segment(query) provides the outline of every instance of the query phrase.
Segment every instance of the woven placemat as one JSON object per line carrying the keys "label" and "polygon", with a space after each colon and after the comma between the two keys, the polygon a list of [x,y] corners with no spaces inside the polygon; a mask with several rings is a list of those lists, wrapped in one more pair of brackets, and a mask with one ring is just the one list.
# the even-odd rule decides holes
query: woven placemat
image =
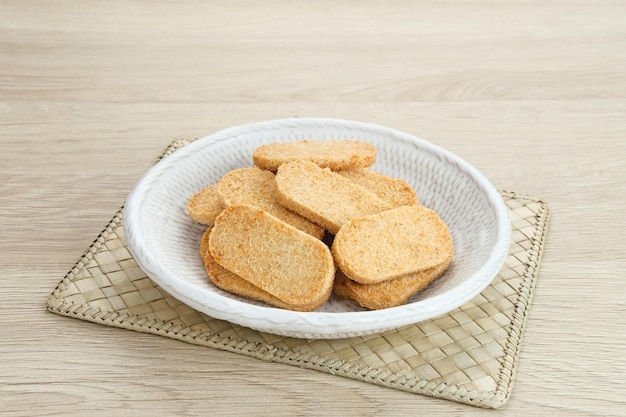
{"label": "woven placemat", "polygon": [[[501,192],[509,209],[513,227],[510,254],[495,280],[480,295],[445,316],[382,334],[333,340],[315,340],[291,338],[260,332],[206,316],[170,296],[144,274],[128,251],[123,231],[121,209],[58,285],[47,301],[46,307],[51,312],[96,323],[164,336],[195,344],[229,351],[261,359],[325,372],[391,388],[455,401],[481,407],[496,408],[505,404],[511,393],[523,333],[535,286],[549,218],[549,207],[540,200],[510,192]],[[163,152],[164,156],[187,144],[190,140],[176,140]]]}

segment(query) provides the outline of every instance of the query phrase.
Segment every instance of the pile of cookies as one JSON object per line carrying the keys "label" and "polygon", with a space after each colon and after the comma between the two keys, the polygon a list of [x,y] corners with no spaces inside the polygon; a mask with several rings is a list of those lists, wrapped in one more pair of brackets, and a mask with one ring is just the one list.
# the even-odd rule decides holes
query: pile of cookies
{"label": "pile of cookies", "polygon": [[442,275],[450,265],[453,255],[452,239],[448,227],[435,211],[420,205],[416,191],[404,180],[388,176],[370,169],[376,160],[377,150],[372,144],[352,140],[324,141],[307,141],[274,143],[258,147],[253,154],[253,166],[230,171],[216,183],[198,191],[188,202],[189,217],[194,221],[207,226],[200,243],[200,251],[208,276],[215,286],[225,291],[277,307],[297,311],[312,311],[322,306],[334,292],[339,297],[350,299],[369,309],[382,309],[401,305]]}

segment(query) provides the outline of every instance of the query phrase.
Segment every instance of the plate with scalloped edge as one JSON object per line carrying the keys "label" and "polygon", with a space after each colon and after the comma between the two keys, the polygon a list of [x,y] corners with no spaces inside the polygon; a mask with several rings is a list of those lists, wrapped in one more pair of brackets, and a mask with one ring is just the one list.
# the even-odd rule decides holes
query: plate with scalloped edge
{"label": "plate with scalloped edge", "polygon": [[[388,127],[355,121],[323,118],[290,118],[235,126],[198,139],[161,160],[145,173],[128,196],[123,209],[123,225],[130,252],[144,272],[169,294],[195,309],[213,317],[261,331],[291,337],[327,339],[359,336],[384,332],[444,315],[475,297],[496,277],[508,254],[511,230],[507,209],[500,194],[484,175],[468,163],[450,152],[423,139]],[[444,275],[423,291],[412,297],[405,305],[379,310],[368,310],[351,301],[332,296],[324,306],[313,312],[297,312],[278,308],[230,294],[215,287],[208,278],[198,249],[200,238],[206,227],[191,221],[186,206],[190,197],[205,186],[218,182],[223,175],[233,169],[253,166],[252,155],[256,148],[267,143],[306,140],[356,140],[374,144],[377,149],[377,160],[371,169],[406,180],[417,191],[421,204],[436,211],[448,225],[452,236],[455,254],[451,265]]]}

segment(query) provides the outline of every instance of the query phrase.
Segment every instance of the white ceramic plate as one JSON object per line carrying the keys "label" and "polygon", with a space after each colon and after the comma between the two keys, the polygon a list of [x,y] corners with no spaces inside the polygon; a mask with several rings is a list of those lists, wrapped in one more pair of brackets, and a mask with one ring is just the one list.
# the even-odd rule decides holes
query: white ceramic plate
{"label": "white ceramic plate", "polygon": [[[130,251],[146,274],[174,297],[207,315],[261,331],[288,336],[307,338],[340,338],[377,333],[426,320],[448,313],[479,294],[496,276],[508,253],[511,229],[507,209],[500,195],[484,176],[466,162],[449,152],[426,141],[386,127],[351,121],[313,118],[298,118],[270,121],[233,127],[197,140],[160,161],[142,177],[128,197],[123,212],[124,228]],[[356,304],[333,296],[326,305],[314,312],[295,312],[272,307],[229,294],[213,286],[208,279],[198,249],[204,227],[189,220],[186,201],[201,188],[218,181],[227,172],[236,168],[252,166],[252,153],[260,145],[272,142],[294,141],[303,139],[320,140],[354,139],[374,144],[379,152],[373,169],[408,181],[417,191],[422,204],[435,210],[447,222],[452,234],[455,254],[452,264],[445,275],[424,291],[411,298],[405,306],[367,312]]]}

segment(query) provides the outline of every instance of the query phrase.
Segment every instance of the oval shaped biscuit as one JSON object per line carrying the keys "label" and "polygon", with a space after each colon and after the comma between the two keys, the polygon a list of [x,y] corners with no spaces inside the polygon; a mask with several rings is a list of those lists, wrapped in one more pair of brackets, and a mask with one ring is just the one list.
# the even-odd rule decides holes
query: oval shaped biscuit
{"label": "oval shaped biscuit", "polygon": [[333,241],[332,252],[339,268],[352,280],[365,284],[372,284],[435,267],[441,264],[453,255],[452,239],[447,226],[435,211],[422,206],[403,206],[379,213],[352,219],[341,228]]}
{"label": "oval shaped biscuit", "polygon": [[360,305],[369,309],[381,309],[394,307],[406,304],[411,297],[422,291],[433,282],[442,276],[449,266],[452,258],[450,258],[441,264],[433,268],[387,280],[382,282],[371,284],[362,284],[354,281],[348,278],[339,270],[337,270],[335,282],[333,291],[340,297],[354,300]]}
{"label": "oval shaped biscuit", "polygon": [[248,299],[260,301],[272,306],[295,311],[313,311],[322,306],[328,297],[322,297],[312,304],[300,305],[291,305],[284,302],[265,291],[259,288],[218,264],[212,256],[209,250],[209,238],[213,228],[209,226],[202,236],[200,246],[200,253],[208,276],[210,280],[216,287],[232,294],[238,295]]}
{"label": "oval shaped biscuit", "polygon": [[324,168],[329,168],[333,170],[340,170],[362,168],[372,166],[376,160],[377,151],[375,146],[368,143],[352,140],[318,141],[305,140],[293,142],[265,144],[259,147],[253,152],[253,162],[257,167],[275,172],[281,164],[296,160],[309,160]]}
{"label": "oval shaped biscuit", "polygon": [[324,228],[282,205],[277,201],[278,193],[274,173],[255,167],[249,167],[232,170],[222,177],[218,184],[218,193],[226,206],[241,204],[248,204],[262,209],[274,216],[299,229],[321,240],[325,232]]}
{"label": "oval shaped biscuit", "polygon": [[362,169],[346,170],[336,172],[340,175],[365,188],[376,195],[384,201],[388,202],[392,207],[396,207],[406,205],[414,205],[419,204],[417,193],[405,180],[389,176],[367,168]]}
{"label": "oval shaped biscuit", "polygon": [[194,221],[201,224],[210,225],[214,223],[216,217],[225,207],[218,192],[218,184],[213,184],[200,190],[189,199],[187,207],[190,218]]}
{"label": "oval shaped biscuit", "polygon": [[379,198],[372,192],[327,168],[322,168],[310,161],[301,160],[282,164],[276,175],[276,182],[278,190],[278,201],[283,205],[325,228],[335,234],[346,222],[353,218],[380,212],[391,208],[391,205]]}
{"label": "oval shaped biscuit", "polygon": [[261,209],[247,205],[235,205],[227,208],[216,218],[215,224],[209,238],[209,251],[216,262],[252,284],[288,304],[301,306],[328,299],[333,284],[335,269],[333,258],[328,247],[321,241],[280,220]]}

